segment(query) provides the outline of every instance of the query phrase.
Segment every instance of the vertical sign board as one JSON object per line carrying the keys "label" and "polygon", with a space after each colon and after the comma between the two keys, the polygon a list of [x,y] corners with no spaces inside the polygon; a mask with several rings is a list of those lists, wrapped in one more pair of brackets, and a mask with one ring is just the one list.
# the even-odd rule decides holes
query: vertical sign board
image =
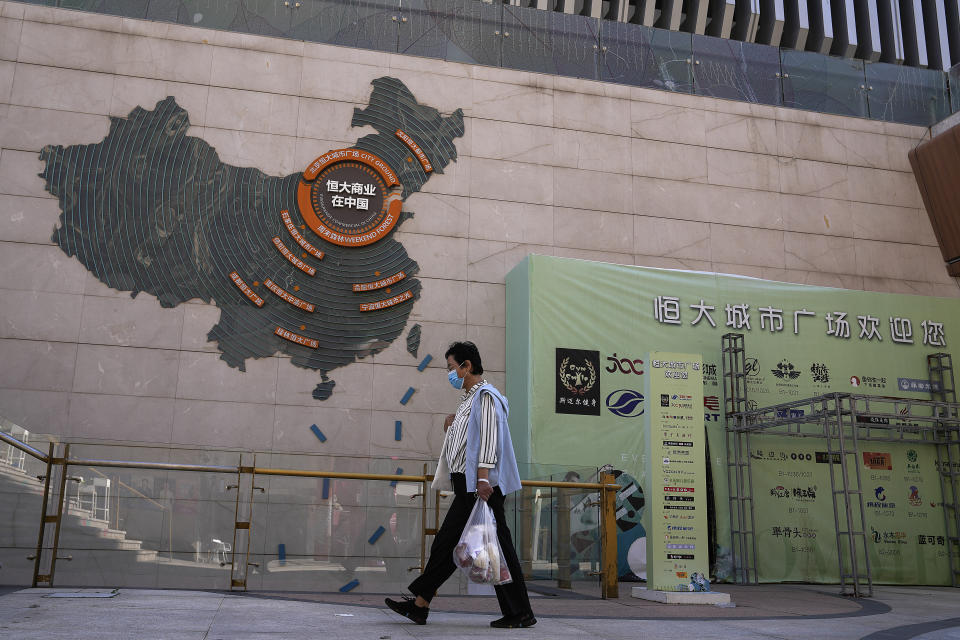
{"label": "vertical sign board", "polygon": [[692,574],[696,572],[709,576],[709,562],[705,460],[705,435],[702,412],[703,392],[702,357],[698,354],[686,354],[654,351],[649,354],[646,397],[650,399],[646,422],[648,464],[644,474],[648,503],[643,519],[646,531],[647,577],[648,588],[661,591],[686,591]]}

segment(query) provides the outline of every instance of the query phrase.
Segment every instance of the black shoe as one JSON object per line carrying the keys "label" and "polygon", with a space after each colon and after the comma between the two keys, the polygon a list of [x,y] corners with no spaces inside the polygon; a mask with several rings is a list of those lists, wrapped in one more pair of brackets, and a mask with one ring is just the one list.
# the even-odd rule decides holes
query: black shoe
{"label": "black shoe", "polygon": [[416,605],[414,600],[404,596],[404,601],[396,601],[389,598],[385,598],[385,602],[390,609],[419,625],[425,625],[429,611],[428,607],[420,607]]}
{"label": "black shoe", "polygon": [[533,626],[538,622],[532,613],[525,616],[507,616],[491,622],[490,626],[494,628],[502,628],[506,629],[525,628]]}

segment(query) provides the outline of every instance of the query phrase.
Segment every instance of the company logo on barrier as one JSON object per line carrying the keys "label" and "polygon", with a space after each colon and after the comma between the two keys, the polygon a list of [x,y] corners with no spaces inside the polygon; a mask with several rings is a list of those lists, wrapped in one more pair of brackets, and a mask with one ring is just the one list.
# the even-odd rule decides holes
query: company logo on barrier
{"label": "company logo on barrier", "polygon": [[608,356],[606,360],[611,361],[612,365],[607,366],[604,370],[610,373],[614,373],[618,371],[623,374],[630,374],[641,375],[644,373],[643,366],[644,363],[642,359],[635,359],[631,360],[629,357],[619,358],[615,352],[612,356]]}
{"label": "company logo on barrier", "polygon": [[794,380],[800,377],[802,372],[792,364],[785,359],[776,365],[776,368],[772,369],[771,372],[776,378],[787,380]]}
{"label": "company logo on barrier", "polygon": [[851,376],[850,381],[851,386],[856,387],[860,387],[861,385],[861,381],[859,377],[854,375],[855,376]]}
{"label": "company logo on barrier", "polygon": [[908,497],[908,501],[911,506],[923,506],[923,499],[919,496],[919,492],[918,487],[914,486],[910,486],[909,491]]}
{"label": "company logo on barrier", "polygon": [[878,500],[882,501],[886,499],[886,498],[883,486],[879,486],[875,488],[875,496]]}
{"label": "company logo on barrier", "polygon": [[865,466],[874,470],[892,470],[892,457],[890,453],[863,452],[863,461]]}
{"label": "company logo on barrier", "polygon": [[643,407],[644,395],[634,390],[622,389],[613,392],[608,395],[605,402],[608,409],[612,413],[620,417],[632,418],[641,416],[644,412],[644,405]]}
{"label": "company logo on barrier", "polygon": [[556,399],[555,412],[563,414],[588,415],[599,416],[601,408],[600,389],[598,374],[600,368],[599,351],[562,348],[556,348],[557,375],[556,380]]}
{"label": "company logo on barrier", "polygon": [[704,396],[704,405],[708,410],[713,411],[719,411],[719,396]]}

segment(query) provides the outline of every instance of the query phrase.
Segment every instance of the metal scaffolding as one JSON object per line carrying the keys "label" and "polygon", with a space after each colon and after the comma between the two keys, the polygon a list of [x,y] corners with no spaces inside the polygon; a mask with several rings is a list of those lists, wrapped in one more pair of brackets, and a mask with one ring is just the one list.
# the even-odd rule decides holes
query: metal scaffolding
{"label": "metal scaffolding", "polygon": [[873,581],[867,544],[859,443],[866,441],[917,443],[935,445],[942,496],[952,586],[960,586],[960,435],[960,406],[956,401],[952,363],[949,354],[940,353],[928,356],[928,371],[932,400],[921,400],[912,398],[832,393],[760,408],[747,401],[744,335],[727,333],[722,339],[723,374],[726,415],[727,452],[734,575],[739,583],[758,583],[750,436],[769,435],[815,438],[825,441],[831,488],[841,591],[843,595],[871,596]]}

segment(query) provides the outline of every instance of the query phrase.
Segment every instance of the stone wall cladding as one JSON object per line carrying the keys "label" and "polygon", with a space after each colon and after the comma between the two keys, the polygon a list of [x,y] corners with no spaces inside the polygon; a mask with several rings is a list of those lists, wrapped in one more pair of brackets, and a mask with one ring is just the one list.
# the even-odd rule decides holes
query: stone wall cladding
{"label": "stone wall cladding", "polygon": [[[716,271],[785,281],[874,291],[960,297],[959,282],[948,277],[907,161],[907,151],[930,134],[923,128],[376,52],[134,20],[0,1],[0,274],[0,414],[32,429],[73,439],[320,452],[308,425],[319,423],[328,437],[324,453],[430,459],[440,450],[443,417],[457,400],[444,381],[442,355],[449,341],[464,337],[479,343],[491,382],[504,385],[504,275],[529,252],[656,267]],[[364,107],[374,78],[386,75],[400,78],[421,101],[448,113],[463,108],[467,134],[456,141],[460,157],[404,205],[414,214],[395,235],[421,267],[423,290],[408,323],[423,326],[419,358],[411,358],[402,337],[379,354],[332,372],[337,386],[329,399],[319,403],[310,395],[321,376],[277,356],[249,362],[246,374],[228,367],[205,338],[220,310],[197,301],[162,310],[154,298],[110,290],[49,241],[60,211],[38,175],[41,147],[99,142],[114,117],[173,95],[191,116],[191,133],[214,146],[225,164],[254,167],[275,176],[297,172],[326,150],[350,145],[371,129],[349,127],[354,107]],[[392,439],[395,419],[404,420],[403,440]],[[398,401],[411,384],[419,390],[405,406]],[[435,358],[422,374],[415,367],[428,352]]]}

